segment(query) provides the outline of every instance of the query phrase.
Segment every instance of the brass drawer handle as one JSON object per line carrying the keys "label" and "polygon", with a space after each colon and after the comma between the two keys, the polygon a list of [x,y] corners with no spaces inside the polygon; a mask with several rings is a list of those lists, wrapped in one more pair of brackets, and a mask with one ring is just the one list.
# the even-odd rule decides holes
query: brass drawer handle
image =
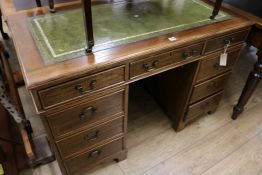
{"label": "brass drawer handle", "polygon": [[91,112],[91,114],[92,114],[96,113],[98,109],[95,107],[91,106],[86,108],[80,113],[79,118],[82,120],[86,118],[87,118],[86,112],[87,114],[87,112]]}
{"label": "brass drawer handle", "polygon": [[220,66],[219,63],[217,63],[213,65],[213,68],[218,71],[220,70],[221,67],[223,69],[228,67],[230,65],[226,66]]}
{"label": "brass drawer handle", "polygon": [[203,108],[201,109],[205,111],[209,109],[210,107],[210,102],[205,102],[203,105],[202,103],[200,107]]}
{"label": "brass drawer handle", "polygon": [[213,65],[213,68],[218,71],[220,68],[220,67],[219,63],[217,63]]}
{"label": "brass drawer handle", "polygon": [[81,94],[85,94],[90,92],[94,90],[95,88],[95,86],[97,82],[96,80],[91,80],[89,84],[89,89],[88,90],[84,90],[84,87],[80,84],[79,84],[75,86],[75,90],[76,90]]}
{"label": "brass drawer handle", "polygon": [[190,58],[188,57],[194,56],[194,55],[199,53],[199,51],[198,50],[194,50],[194,49],[190,51],[186,51],[182,53],[182,58],[185,59]]}
{"label": "brass drawer handle", "polygon": [[216,81],[213,81],[209,83],[207,87],[207,90],[212,91],[218,88],[218,85]]}
{"label": "brass drawer handle", "polygon": [[144,63],[143,66],[144,69],[148,72],[154,70],[156,67],[157,69],[158,63],[159,65],[159,60],[156,60],[151,63],[153,64],[148,63]]}
{"label": "brass drawer handle", "polygon": [[224,44],[228,45],[232,43],[233,41],[234,43],[235,38],[234,37],[230,37],[230,38],[224,40]]}
{"label": "brass drawer handle", "polygon": [[186,58],[190,57],[190,53],[188,52],[183,52],[182,54],[182,58],[184,59],[188,59]]}
{"label": "brass drawer handle", "polygon": [[99,138],[99,131],[96,131],[94,135],[92,136],[91,136],[88,134],[84,136],[84,140],[88,142],[96,140]]}
{"label": "brass drawer handle", "polygon": [[93,151],[89,153],[87,158],[90,159],[91,158],[95,158],[100,156],[102,152],[101,150],[97,150]]}

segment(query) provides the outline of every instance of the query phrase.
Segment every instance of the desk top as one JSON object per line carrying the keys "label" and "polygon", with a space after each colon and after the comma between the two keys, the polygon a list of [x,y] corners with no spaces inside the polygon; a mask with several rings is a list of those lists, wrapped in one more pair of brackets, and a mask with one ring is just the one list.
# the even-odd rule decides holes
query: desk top
{"label": "desk top", "polygon": [[[219,13],[215,20],[210,20],[209,16],[212,15],[213,7],[201,1],[197,0],[172,1],[166,2],[159,0],[148,0],[146,1],[135,1],[133,2],[127,1],[116,3],[111,3],[100,5],[95,5],[92,7],[93,19],[93,27],[95,43],[93,50],[95,52],[125,44],[135,42],[169,33],[173,33],[184,30],[229,19],[231,17],[223,12]],[[29,22],[36,43],[46,64],[52,64],[84,55],[86,44],[82,8],[59,11],[55,14],[51,14],[43,15],[31,18]]]}
{"label": "desk top", "polygon": [[[247,27],[251,25],[250,21],[236,16],[231,19],[209,25],[181,31],[174,33],[163,34],[155,37],[144,40],[107,49],[98,51],[92,54],[80,56],[74,59],[61,62],[56,64],[46,65],[35,43],[30,30],[28,27],[28,19],[29,17],[41,15],[49,13],[47,8],[38,8],[37,10],[29,11],[22,13],[8,16],[7,20],[14,42],[20,64],[24,77],[26,85],[30,89],[36,88],[40,86],[50,85],[75,78],[87,73],[92,73],[98,70],[127,63],[132,59],[137,59],[143,57],[147,57],[153,54],[180,47],[187,44],[194,43],[204,39],[210,38],[228,31],[236,30],[240,28]],[[175,36],[177,40],[174,43],[167,38]]]}

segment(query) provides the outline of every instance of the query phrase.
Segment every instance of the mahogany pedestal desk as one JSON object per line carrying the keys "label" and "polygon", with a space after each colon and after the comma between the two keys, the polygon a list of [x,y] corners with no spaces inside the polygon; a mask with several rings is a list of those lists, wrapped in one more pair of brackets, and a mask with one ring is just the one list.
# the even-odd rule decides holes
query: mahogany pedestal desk
{"label": "mahogany pedestal desk", "polygon": [[[88,55],[79,56],[75,58],[47,65],[37,46],[28,24],[29,17],[49,13],[47,8],[41,10],[33,11],[7,16],[7,21],[12,35],[25,82],[34,102],[35,107],[43,122],[63,174],[76,174],[103,162],[115,160],[120,161],[126,158],[127,154],[126,138],[127,134],[128,104],[129,85],[140,80],[163,108],[172,123],[175,130],[180,131],[189,123],[203,115],[215,112],[223,93],[225,83],[230,75],[244,42],[245,42],[252,24],[249,20],[235,15],[228,11],[233,16],[229,19],[176,32],[172,32],[134,42],[96,51]],[[225,45],[228,45],[228,58],[226,66],[220,66],[219,62],[221,53],[223,53]],[[172,37],[177,40],[170,41]]]}

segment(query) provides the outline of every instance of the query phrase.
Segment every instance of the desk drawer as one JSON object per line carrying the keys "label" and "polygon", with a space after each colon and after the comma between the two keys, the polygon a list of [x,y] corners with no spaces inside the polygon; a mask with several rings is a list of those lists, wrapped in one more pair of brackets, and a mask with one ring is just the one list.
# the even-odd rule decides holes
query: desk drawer
{"label": "desk drawer", "polygon": [[201,54],[203,49],[204,43],[200,43],[198,44],[171,51],[165,53],[150,57],[146,59],[133,62],[130,65],[130,77],[133,78],[143,74],[148,73],[163,67],[188,59],[202,55]]}
{"label": "desk drawer", "polygon": [[65,165],[67,170],[69,173],[69,174],[73,174],[77,172],[82,169],[87,169],[102,160],[109,156],[110,156],[123,150],[124,150],[124,142],[122,138],[121,139],[113,141],[113,142],[107,144],[91,150],[85,153],[71,159],[65,161]]}
{"label": "desk drawer", "polygon": [[186,122],[190,122],[197,118],[198,117],[203,116],[201,115],[213,113],[216,109],[222,97],[223,93],[223,91],[220,91],[220,92],[197,103],[189,106],[188,111],[186,118]]}
{"label": "desk drawer", "polygon": [[232,45],[243,42],[245,41],[248,34],[249,30],[246,30],[239,32],[224,36],[208,40],[207,43],[205,50],[205,54],[215,51],[218,49],[223,49],[226,44],[230,42],[230,45]]}
{"label": "desk drawer", "polygon": [[119,83],[124,82],[125,67],[121,65],[121,67],[114,68],[109,70],[85,77],[72,81],[56,86],[43,90],[39,91],[39,95],[43,108],[47,108],[58,103],[60,103],[81,96],[112,85]]}
{"label": "desk drawer", "polygon": [[54,115],[52,116],[48,116],[47,119],[53,134],[55,138],[56,138],[65,134],[75,132],[84,128],[90,127],[90,125],[95,123],[97,124],[109,119],[112,118],[112,115],[119,114],[124,114],[124,90],[114,94],[101,98],[73,108]]}
{"label": "desk drawer", "polygon": [[77,134],[60,141],[57,142],[58,147],[61,154],[63,158],[66,158],[71,155],[75,153],[80,152],[87,149],[104,140],[110,138],[119,134],[124,133],[124,118],[122,117],[96,127]]}
{"label": "desk drawer", "polygon": [[212,94],[221,90],[223,90],[224,86],[228,79],[231,73],[231,72],[224,74],[218,77],[216,77],[203,83],[199,84],[194,86],[193,93],[190,102],[191,104],[199,100]]}
{"label": "desk drawer", "polygon": [[228,71],[232,69],[236,62],[238,58],[239,54],[239,50],[234,51],[229,53],[228,54],[227,66],[219,66],[220,55],[218,54],[216,57],[210,58],[205,59],[201,61],[199,71],[198,73],[196,82],[198,83],[213,77]]}

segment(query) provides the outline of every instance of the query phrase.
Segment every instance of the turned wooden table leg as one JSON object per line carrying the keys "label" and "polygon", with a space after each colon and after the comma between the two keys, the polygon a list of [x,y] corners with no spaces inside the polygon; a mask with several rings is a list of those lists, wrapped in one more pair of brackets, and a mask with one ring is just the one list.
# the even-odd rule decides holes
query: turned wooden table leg
{"label": "turned wooden table leg", "polygon": [[236,119],[238,116],[238,115],[242,113],[246,104],[256,88],[261,78],[262,74],[262,52],[261,50],[257,53],[258,57],[258,60],[254,67],[254,69],[250,74],[247,81],[245,86],[243,90],[239,100],[237,104],[233,109],[232,119]]}
{"label": "turned wooden table leg", "polygon": [[82,0],[82,2],[84,18],[85,29],[86,37],[87,46],[86,51],[87,54],[92,53],[92,49],[94,45],[93,27],[92,20],[92,13],[91,0]]}
{"label": "turned wooden table leg", "polygon": [[54,0],[48,0],[50,12],[53,13],[57,12],[56,11],[54,7]]}
{"label": "turned wooden table leg", "polygon": [[41,7],[42,6],[41,1],[42,0],[35,0],[36,2],[37,7]]}
{"label": "turned wooden table leg", "polygon": [[211,20],[215,19],[215,18],[218,14],[220,10],[223,0],[216,0],[214,5],[214,9],[211,16],[210,15],[210,19],[213,19]]}
{"label": "turned wooden table leg", "polygon": [[8,34],[4,32],[3,27],[2,14],[1,9],[0,12],[0,31],[3,39],[5,40],[9,39],[9,38]]}

